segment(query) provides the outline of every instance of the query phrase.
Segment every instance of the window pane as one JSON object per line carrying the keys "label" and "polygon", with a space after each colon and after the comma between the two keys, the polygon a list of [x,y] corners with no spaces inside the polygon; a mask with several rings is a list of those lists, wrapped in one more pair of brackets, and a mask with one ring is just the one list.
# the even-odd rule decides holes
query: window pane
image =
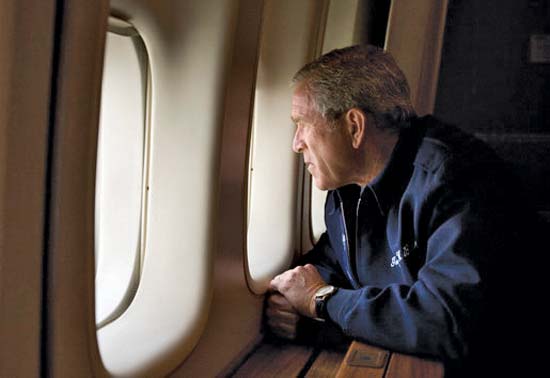
{"label": "window pane", "polygon": [[145,130],[144,125],[145,83],[143,79],[142,68],[139,57],[144,55],[138,37],[124,36],[108,32],[104,68],[98,146],[96,188],[95,248],[96,264],[96,324],[100,327],[118,317],[128,306],[137,288],[139,276],[141,241],[141,225]]}
{"label": "window pane", "polygon": [[[327,191],[322,191],[316,188],[312,179],[311,186],[311,230],[312,242],[315,243],[318,241],[322,233],[326,231],[326,228],[324,220],[324,206],[327,194]],[[309,174],[307,179],[310,179]]]}

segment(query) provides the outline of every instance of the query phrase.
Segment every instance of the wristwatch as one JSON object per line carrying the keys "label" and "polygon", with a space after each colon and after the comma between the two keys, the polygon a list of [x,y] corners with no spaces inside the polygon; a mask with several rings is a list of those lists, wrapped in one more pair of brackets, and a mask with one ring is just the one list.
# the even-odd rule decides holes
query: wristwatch
{"label": "wristwatch", "polygon": [[322,320],[328,320],[327,306],[327,302],[329,298],[337,292],[338,288],[331,285],[326,285],[317,290],[315,294],[314,293],[316,318]]}

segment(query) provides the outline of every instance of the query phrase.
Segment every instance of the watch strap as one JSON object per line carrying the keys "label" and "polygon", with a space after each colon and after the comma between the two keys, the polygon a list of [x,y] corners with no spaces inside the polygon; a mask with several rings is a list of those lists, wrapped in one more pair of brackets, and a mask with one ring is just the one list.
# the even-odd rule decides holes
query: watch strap
{"label": "watch strap", "polygon": [[316,298],[315,303],[315,307],[317,319],[326,320],[328,315],[327,313],[326,304],[326,300],[323,298]]}
{"label": "watch strap", "polygon": [[328,311],[327,306],[328,299],[337,292],[337,288],[336,287],[332,287],[332,291],[324,295],[315,297],[315,307],[316,315],[318,319],[326,320],[329,319]]}

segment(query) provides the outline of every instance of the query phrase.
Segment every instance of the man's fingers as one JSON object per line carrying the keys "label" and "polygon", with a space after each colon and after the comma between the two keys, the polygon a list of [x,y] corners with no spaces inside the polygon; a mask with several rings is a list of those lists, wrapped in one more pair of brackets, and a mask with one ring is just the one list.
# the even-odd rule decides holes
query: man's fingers
{"label": "man's fingers", "polygon": [[286,271],[274,277],[270,283],[271,290],[276,291],[283,295],[292,307],[300,314],[310,317],[314,317],[315,315],[312,309],[312,299],[316,290],[326,284],[315,267],[315,266],[308,264],[304,266],[298,266],[292,269]]}
{"label": "man's fingers", "polygon": [[273,334],[279,337],[287,339],[294,339],[296,336],[296,330],[298,321],[300,317],[296,311],[284,296],[278,293],[274,293],[268,297],[265,312],[267,324]]}
{"label": "man's fingers", "polygon": [[275,294],[270,295],[268,299],[268,305],[282,309],[285,309],[289,311],[294,311],[292,306],[288,301],[283,295],[278,293],[273,293]]}
{"label": "man's fingers", "polygon": [[280,279],[281,279],[280,275],[277,275],[270,281],[268,289],[271,291],[279,291],[279,287]]}
{"label": "man's fingers", "polygon": [[276,329],[271,329],[271,332],[277,337],[289,340],[294,340],[296,337],[296,332],[287,332],[282,330]]}
{"label": "man's fingers", "polygon": [[268,297],[266,310],[266,314],[269,318],[280,319],[286,322],[298,322],[299,316],[297,312],[288,301],[285,297],[280,294],[273,294]]}
{"label": "man's fingers", "polygon": [[268,322],[268,324],[270,328],[273,332],[276,332],[283,333],[291,335],[296,333],[296,327],[292,325],[282,323],[272,322]]}
{"label": "man's fingers", "polygon": [[288,270],[276,276],[270,281],[269,288],[272,291],[277,291],[281,293],[285,292],[292,286],[293,286],[298,276],[300,271],[300,270],[304,268],[300,266],[293,269]]}
{"label": "man's fingers", "polygon": [[267,307],[269,308],[266,308],[266,314],[269,319],[279,319],[282,321],[289,323],[296,323],[299,319],[299,315],[295,312],[289,312],[284,310],[271,307]]}
{"label": "man's fingers", "polygon": [[267,323],[272,333],[280,337],[288,339],[294,339],[296,336],[296,324],[289,324],[271,319],[268,319]]}

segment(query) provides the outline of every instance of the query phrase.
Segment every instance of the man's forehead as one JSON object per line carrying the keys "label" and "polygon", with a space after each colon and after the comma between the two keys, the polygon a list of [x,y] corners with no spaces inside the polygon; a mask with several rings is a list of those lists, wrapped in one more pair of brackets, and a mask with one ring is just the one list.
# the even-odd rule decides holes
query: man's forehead
{"label": "man's forehead", "polygon": [[292,101],[291,119],[295,122],[299,121],[305,117],[311,117],[315,116],[315,110],[312,104],[311,98],[308,94],[306,90],[303,85],[298,85],[295,89],[293,94]]}

